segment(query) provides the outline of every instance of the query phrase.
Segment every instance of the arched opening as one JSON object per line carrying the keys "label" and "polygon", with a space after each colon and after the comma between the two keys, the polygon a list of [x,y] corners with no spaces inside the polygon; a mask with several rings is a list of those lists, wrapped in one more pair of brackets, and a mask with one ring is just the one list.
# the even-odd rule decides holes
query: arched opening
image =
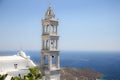
{"label": "arched opening", "polygon": [[52,55],[52,65],[55,65],[56,63],[56,56],[54,55]]}
{"label": "arched opening", "polygon": [[48,65],[48,55],[46,55],[45,58],[45,65]]}

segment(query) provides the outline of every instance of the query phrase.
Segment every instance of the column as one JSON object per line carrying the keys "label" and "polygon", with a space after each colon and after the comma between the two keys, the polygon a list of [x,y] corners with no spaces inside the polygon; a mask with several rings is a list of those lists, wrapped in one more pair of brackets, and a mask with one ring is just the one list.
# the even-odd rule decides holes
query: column
{"label": "column", "polygon": [[52,33],[54,33],[54,25],[53,27],[52,25],[53,29]]}
{"label": "column", "polygon": [[42,26],[42,34],[44,34],[44,26]]}
{"label": "column", "polygon": [[47,33],[49,33],[49,27],[51,26],[47,26]]}
{"label": "column", "polygon": [[57,68],[61,67],[60,66],[59,59],[59,54],[58,52],[56,59]]}
{"label": "column", "polygon": [[56,50],[55,47],[55,40],[53,40],[53,49]]}
{"label": "column", "polygon": [[49,50],[51,50],[51,40],[49,40]]}
{"label": "column", "polygon": [[51,70],[52,66],[52,58],[50,54],[49,55],[49,64],[48,62],[49,66],[49,70]]}
{"label": "column", "polygon": [[44,49],[46,49],[46,40],[44,40]]}
{"label": "column", "polygon": [[46,49],[48,49],[48,40],[46,40]]}
{"label": "column", "polygon": [[51,47],[52,51],[54,46],[52,45],[54,44],[52,39],[50,45],[51,43]]}
{"label": "column", "polygon": [[47,32],[47,25],[46,27],[46,34]]}
{"label": "column", "polygon": [[42,64],[41,62],[42,66],[45,64],[45,58],[43,54],[41,56],[41,60]]}
{"label": "column", "polygon": [[53,51],[54,49],[54,39],[53,41]]}
{"label": "column", "polygon": [[46,50],[47,48],[47,39],[46,41]]}
{"label": "column", "polygon": [[47,40],[47,48],[49,51],[49,40]]}
{"label": "column", "polygon": [[44,49],[44,40],[42,40],[42,49]]}
{"label": "column", "polygon": [[58,26],[56,26],[56,35],[58,35]]}
{"label": "column", "polygon": [[46,27],[46,34],[47,32],[47,25]]}
{"label": "column", "polygon": [[56,50],[58,50],[58,40],[56,40]]}
{"label": "column", "polygon": [[49,28],[50,31],[49,31],[51,35],[52,27],[50,24],[49,26],[50,30]]}
{"label": "column", "polygon": [[46,26],[44,26],[44,34],[46,31]]}

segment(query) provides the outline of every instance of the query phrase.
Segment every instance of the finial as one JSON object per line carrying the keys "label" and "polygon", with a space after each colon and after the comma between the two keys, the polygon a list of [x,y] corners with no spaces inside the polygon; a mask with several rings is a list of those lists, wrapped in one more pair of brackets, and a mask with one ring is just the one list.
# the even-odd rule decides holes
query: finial
{"label": "finial", "polygon": [[50,0],[46,0],[48,1],[48,7],[52,7],[51,6]]}

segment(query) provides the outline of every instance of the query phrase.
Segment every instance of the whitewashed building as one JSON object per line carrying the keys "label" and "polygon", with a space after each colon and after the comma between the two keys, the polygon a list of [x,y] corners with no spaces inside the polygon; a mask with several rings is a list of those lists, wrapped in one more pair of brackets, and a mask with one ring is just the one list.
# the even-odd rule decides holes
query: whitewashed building
{"label": "whitewashed building", "polygon": [[9,56],[0,56],[0,74],[6,74],[6,73],[11,76],[18,76],[20,74],[25,75],[23,74],[28,73],[28,68],[31,67],[35,67],[36,66],[32,60],[31,61],[30,56],[26,56],[25,52],[21,51],[19,52],[15,55]]}

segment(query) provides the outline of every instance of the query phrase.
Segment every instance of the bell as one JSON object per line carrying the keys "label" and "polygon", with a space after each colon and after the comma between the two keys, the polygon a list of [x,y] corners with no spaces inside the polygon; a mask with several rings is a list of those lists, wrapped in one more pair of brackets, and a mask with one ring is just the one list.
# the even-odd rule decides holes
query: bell
{"label": "bell", "polygon": [[53,42],[50,43],[53,44]]}
{"label": "bell", "polygon": [[51,57],[54,58],[54,56]]}

